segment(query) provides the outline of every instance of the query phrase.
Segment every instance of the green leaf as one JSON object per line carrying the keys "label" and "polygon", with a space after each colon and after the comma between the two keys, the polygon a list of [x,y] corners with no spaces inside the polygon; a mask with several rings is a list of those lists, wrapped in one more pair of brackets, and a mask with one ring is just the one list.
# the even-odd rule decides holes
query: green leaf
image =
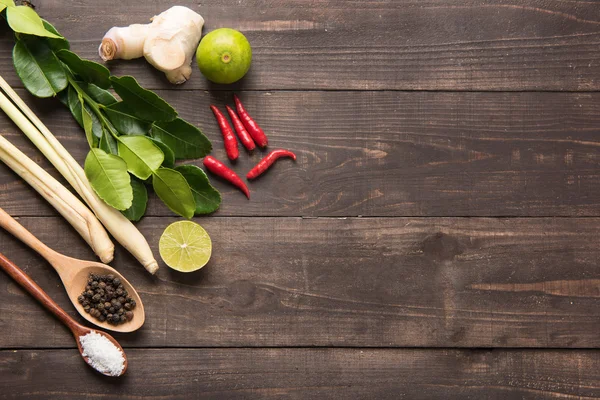
{"label": "green leaf", "polygon": [[78,84],[81,88],[87,94],[95,101],[100,104],[107,106],[111,105],[119,101],[114,97],[112,93],[93,84],[84,82],[78,82]]}
{"label": "green leaf", "polygon": [[160,168],[154,172],[152,181],[154,190],[157,195],[165,204],[170,209],[174,212],[186,218],[190,219],[193,217],[196,206],[192,192],[187,182],[181,173],[172,169],[164,168]]}
{"label": "green leaf", "polygon": [[14,32],[52,38],[60,38],[62,37],[47,30],[44,25],[42,20],[36,12],[32,8],[25,6],[7,7],[7,18],[9,26]]}
{"label": "green leaf", "polygon": [[27,90],[37,97],[49,97],[54,96],[59,92],[66,88],[68,83],[66,74],[60,62],[45,42],[41,40],[29,37],[23,37],[17,41],[13,49],[13,61],[16,71]]}
{"label": "green leaf", "polygon": [[107,153],[111,154],[118,155],[118,146],[116,140],[106,128],[103,128],[102,133],[99,144],[99,148]]}
{"label": "green leaf", "polygon": [[56,54],[60,60],[68,66],[70,70],[86,82],[92,83],[101,88],[106,89],[111,88],[110,74],[109,70],[102,65],[91,61],[82,59],[76,54],[68,50],[59,50]]}
{"label": "green leaf", "polygon": [[143,180],[148,178],[160,167],[164,160],[164,156],[162,152],[150,139],[143,136],[120,136],[118,139],[119,156],[126,162],[128,171],[137,177]]}
{"label": "green leaf", "polygon": [[196,203],[195,215],[206,214],[214,212],[219,208],[221,201],[221,195],[210,183],[206,173],[200,168],[194,165],[182,165],[175,168],[175,170],[181,173],[187,181],[192,191]]}
{"label": "green leaf", "polygon": [[81,105],[82,118],[83,126],[89,146],[94,147],[95,140],[93,132],[93,122],[91,114],[88,111],[86,107],[84,107],[83,99],[80,94],[78,99]]}
{"label": "green leaf", "polygon": [[102,199],[109,205],[118,210],[127,210],[132,204],[133,194],[130,179],[125,161],[114,155],[108,154],[102,150],[94,148],[90,150],[85,160],[84,169],[92,187],[97,194]]}
{"label": "green leaf", "polygon": [[66,39],[57,31],[55,27],[46,20],[42,19],[43,24],[46,30],[53,33],[60,38],[47,38],[47,41],[50,48],[55,52],[65,49],[67,50],[70,49],[70,45],[67,39]]}
{"label": "green leaf", "polygon": [[81,111],[81,105],[80,98],[76,90],[70,85],[66,93],[68,93],[67,100],[67,104],[73,116],[82,128],[83,126],[83,121]]}
{"label": "green leaf", "polygon": [[134,78],[130,76],[116,77],[111,75],[110,79],[116,92],[131,109],[135,116],[147,121],[169,121],[177,118],[177,112],[165,101],[153,92],[142,88]]}
{"label": "green leaf", "polygon": [[156,122],[152,125],[151,132],[152,137],[156,138],[171,148],[175,155],[176,159],[181,159],[200,158],[209,154],[212,149],[211,141],[195,126],[180,118],[168,122]]}
{"label": "green leaf", "polygon": [[126,135],[147,135],[151,127],[151,123],[140,119],[134,116],[132,110],[123,102],[118,102],[102,109],[115,127],[119,133]]}
{"label": "green leaf", "polygon": [[124,211],[122,211],[123,215],[132,221],[139,221],[144,215],[146,210],[148,197],[147,190],[144,184],[136,178],[131,178],[131,184],[133,191],[133,199],[131,207]]}
{"label": "green leaf", "polygon": [[11,6],[14,7],[15,5],[14,1],[12,0],[0,0],[0,12],[4,10],[7,6]]}
{"label": "green leaf", "polygon": [[[70,85],[68,89],[67,102],[68,106],[73,116],[79,124],[85,131],[85,127],[83,119],[82,110],[81,96],[79,96],[76,90]],[[102,125],[95,113],[93,113],[90,107],[85,103],[85,108],[90,117],[92,121],[92,131],[94,136],[99,139],[102,137],[103,130]]]}
{"label": "green leaf", "polygon": [[68,90],[63,90],[57,94],[57,97],[61,102],[64,106],[69,107],[68,96]]}
{"label": "green leaf", "polygon": [[167,168],[173,168],[175,164],[175,157],[173,152],[168,146],[157,139],[149,137],[147,138],[151,140],[152,140],[154,144],[158,146],[160,148],[164,155],[164,160],[162,166],[166,167]]}
{"label": "green leaf", "polygon": [[14,7],[15,5],[14,1],[12,0],[0,0],[0,5],[3,5],[5,7],[10,6]]}

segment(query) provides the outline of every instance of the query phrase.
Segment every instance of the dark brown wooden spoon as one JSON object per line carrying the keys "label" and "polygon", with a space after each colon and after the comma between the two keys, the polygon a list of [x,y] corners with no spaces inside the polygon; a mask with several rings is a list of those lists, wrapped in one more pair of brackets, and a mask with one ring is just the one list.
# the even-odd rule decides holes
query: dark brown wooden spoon
{"label": "dark brown wooden spoon", "polygon": [[[124,374],[127,369],[128,363],[125,353],[119,343],[111,336],[104,332],[91,329],[82,325],[77,322],[70,316],[43,291],[29,276],[1,253],[0,254],[0,267],[9,275],[21,286],[26,290],[47,309],[59,319],[64,324],[70,329],[76,341],[79,352],[86,363],[91,366],[99,372],[107,376],[120,376]],[[124,360],[123,369],[119,375],[112,375],[107,371],[101,371],[95,368],[91,363],[89,358],[83,355],[83,350],[80,338],[85,335],[94,332],[105,337],[117,347],[122,352]]]}

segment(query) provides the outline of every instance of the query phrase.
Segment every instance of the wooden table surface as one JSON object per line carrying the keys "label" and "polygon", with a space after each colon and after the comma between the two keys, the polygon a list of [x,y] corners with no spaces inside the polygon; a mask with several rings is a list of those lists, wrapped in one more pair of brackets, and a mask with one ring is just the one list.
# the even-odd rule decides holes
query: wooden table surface
{"label": "wooden table surface", "polygon": [[[114,75],[130,74],[171,102],[182,116],[200,127],[213,142],[216,157],[225,158],[222,142],[208,104],[230,104],[236,91],[269,135],[271,147],[291,148],[299,156],[296,165],[285,163],[251,185],[252,201],[222,182],[214,181],[224,198],[220,211],[197,219],[213,237],[213,256],[208,266],[194,274],[178,274],[163,266],[153,278],[120,247],[112,264],[137,287],[146,305],[147,321],[139,333],[116,335],[129,356],[129,372],[120,380],[104,378],[83,365],[69,332],[4,274],[0,273],[0,398],[69,398],[384,399],[589,399],[600,395],[600,0],[220,0],[196,2],[181,0],[206,18],[204,33],[222,26],[243,30],[253,46],[254,58],[250,74],[233,86],[210,85],[196,69],[188,83],[175,88],[142,60],[110,64]],[[170,1],[36,0],[37,12],[57,26],[80,55],[95,60],[100,37],[112,26],[141,22],[175,4]],[[91,249],[47,203],[4,165],[0,165],[0,205],[55,249],[72,256],[93,259]],[[34,98],[26,93],[11,64],[11,35],[4,28],[0,41],[0,74],[12,84],[81,163],[88,148],[82,131],[59,100]],[[0,231],[0,250],[29,273],[69,314],[76,316],[55,272],[43,260],[5,233]],[[178,219],[152,195],[147,216],[138,224],[158,257],[157,241],[165,226]],[[0,131],[53,174],[57,172],[2,113]],[[261,157],[243,153],[235,171],[243,173]]]}

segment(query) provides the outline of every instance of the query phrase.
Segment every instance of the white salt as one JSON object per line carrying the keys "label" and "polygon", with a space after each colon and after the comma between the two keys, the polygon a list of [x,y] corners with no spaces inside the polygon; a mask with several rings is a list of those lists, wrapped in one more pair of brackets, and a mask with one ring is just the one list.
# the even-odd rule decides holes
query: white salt
{"label": "white salt", "polygon": [[83,350],[82,355],[88,358],[88,363],[99,372],[113,376],[120,376],[125,366],[125,358],[123,352],[106,337],[93,331],[79,338]]}

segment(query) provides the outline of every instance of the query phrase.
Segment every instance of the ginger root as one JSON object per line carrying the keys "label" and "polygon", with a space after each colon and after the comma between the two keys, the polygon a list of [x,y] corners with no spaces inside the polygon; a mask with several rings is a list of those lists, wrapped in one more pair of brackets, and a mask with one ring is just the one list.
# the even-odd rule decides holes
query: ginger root
{"label": "ginger root", "polygon": [[167,78],[171,83],[178,84],[184,83],[190,77],[192,70],[191,65],[192,59],[201,37],[204,20],[199,14],[186,7],[180,6],[175,6],[152,18],[150,25],[134,24],[127,27],[113,27],[105,35],[99,48],[99,55],[105,61],[116,59],[123,59],[128,60],[144,56],[149,63],[159,70],[165,72]]}

